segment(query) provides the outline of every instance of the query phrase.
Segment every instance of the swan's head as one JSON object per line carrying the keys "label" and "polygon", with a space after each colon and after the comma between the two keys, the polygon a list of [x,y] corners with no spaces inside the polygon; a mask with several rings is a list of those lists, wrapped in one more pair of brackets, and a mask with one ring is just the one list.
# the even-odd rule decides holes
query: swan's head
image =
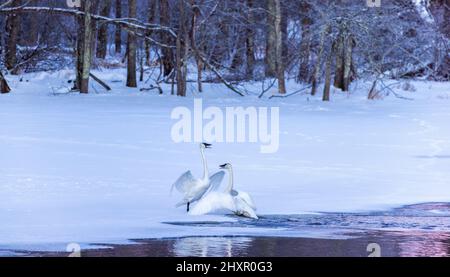
{"label": "swan's head", "polygon": [[222,169],[232,169],[232,165],[230,163],[226,163],[222,165],[220,165],[221,170]]}
{"label": "swan's head", "polygon": [[206,143],[201,143],[200,146],[201,149],[207,149],[212,147],[212,144]]}

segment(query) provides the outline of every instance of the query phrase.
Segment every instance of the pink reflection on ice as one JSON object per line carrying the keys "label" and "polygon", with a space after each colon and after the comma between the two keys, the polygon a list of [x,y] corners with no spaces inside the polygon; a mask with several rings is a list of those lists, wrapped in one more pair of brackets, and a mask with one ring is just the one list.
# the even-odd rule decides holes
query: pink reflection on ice
{"label": "pink reflection on ice", "polygon": [[432,231],[428,232],[415,231],[411,231],[403,234],[405,240],[399,243],[399,252],[400,256],[409,257],[443,257],[450,256],[450,251],[449,247],[450,239],[450,234],[448,233]]}

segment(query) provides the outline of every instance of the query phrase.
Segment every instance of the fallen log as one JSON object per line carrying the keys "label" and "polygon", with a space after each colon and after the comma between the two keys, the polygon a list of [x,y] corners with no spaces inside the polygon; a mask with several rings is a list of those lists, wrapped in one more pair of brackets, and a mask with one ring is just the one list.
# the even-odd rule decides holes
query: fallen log
{"label": "fallen log", "polygon": [[111,87],[110,87],[104,82],[93,74],[91,73],[89,73],[90,77],[98,83],[108,91],[111,91]]}

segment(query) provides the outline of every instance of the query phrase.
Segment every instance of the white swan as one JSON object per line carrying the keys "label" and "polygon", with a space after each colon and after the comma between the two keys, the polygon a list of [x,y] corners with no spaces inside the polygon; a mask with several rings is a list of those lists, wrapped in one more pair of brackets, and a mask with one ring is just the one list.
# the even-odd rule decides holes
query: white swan
{"label": "white swan", "polygon": [[178,179],[172,186],[171,191],[172,191],[174,187],[180,192],[184,194],[183,200],[175,206],[178,207],[187,204],[187,210],[189,213],[190,204],[198,200],[207,192],[208,188],[212,185],[215,187],[222,182],[224,175],[222,171],[216,173],[210,177],[207,164],[204,150],[211,147],[211,144],[205,143],[200,143],[200,149],[204,172],[202,179],[195,179],[190,170],[181,175]]}
{"label": "white swan", "polygon": [[246,192],[241,191],[233,189],[234,183],[233,169],[231,164],[227,163],[220,166],[220,168],[228,170],[229,176],[229,182],[225,192],[231,195],[234,203],[234,207],[233,212],[239,216],[243,216],[251,218],[258,219],[255,211],[256,209],[254,202],[250,195]]}
{"label": "white swan", "polygon": [[230,211],[237,215],[257,219],[258,218],[255,212],[256,209],[252,199],[248,193],[239,191],[233,189],[233,172],[231,164],[225,164],[219,167],[229,170],[229,182],[227,188],[223,191],[218,191],[219,186],[220,184],[215,183],[207,193],[202,198],[191,211],[190,214],[197,215],[207,214],[213,212],[225,211],[226,212]]}

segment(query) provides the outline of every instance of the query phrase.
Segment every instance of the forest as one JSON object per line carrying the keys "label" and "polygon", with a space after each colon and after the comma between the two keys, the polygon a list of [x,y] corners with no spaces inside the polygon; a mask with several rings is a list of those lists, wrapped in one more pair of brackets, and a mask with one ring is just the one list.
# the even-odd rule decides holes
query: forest
{"label": "forest", "polygon": [[[186,96],[191,88],[187,83],[194,83],[196,92],[202,92],[205,83],[221,83],[226,87],[226,91],[240,95],[257,94],[261,99],[267,91],[276,90],[276,95],[285,96],[300,92],[320,95],[324,101],[330,100],[330,88],[349,91],[354,80],[370,81],[371,87],[367,93],[368,99],[375,99],[390,89],[385,80],[418,79],[448,81],[450,77],[450,23],[449,0],[264,0],[109,0],[97,1],[7,0],[0,3],[0,29],[6,30],[0,34],[0,71],[1,93],[7,93],[12,90],[8,84],[8,77],[32,72],[53,71],[71,67],[76,74],[70,88],[71,92],[90,93],[90,82],[96,82],[109,91],[111,86],[93,73],[94,69],[127,68],[127,76],[124,86],[159,93]],[[242,85],[249,82],[261,83],[261,89],[250,91]],[[291,81],[302,85],[301,89],[289,90],[285,84]]]}

